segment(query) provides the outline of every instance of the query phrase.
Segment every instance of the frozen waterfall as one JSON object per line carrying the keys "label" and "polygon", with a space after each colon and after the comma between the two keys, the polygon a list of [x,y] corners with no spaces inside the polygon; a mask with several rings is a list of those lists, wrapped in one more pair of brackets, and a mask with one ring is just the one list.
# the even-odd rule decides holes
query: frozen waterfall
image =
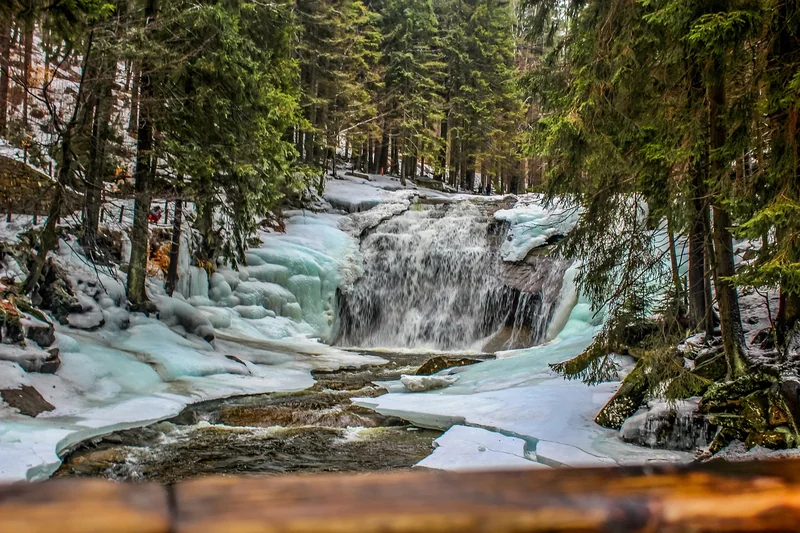
{"label": "frozen waterfall", "polygon": [[380,224],[362,235],[361,245],[364,273],[353,286],[340,290],[337,300],[338,315],[336,344],[366,347],[424,348],[440,350],[472,350],[494,351],[532,346],[544,342],[559,299],[566,263],[533,251],[518,262],[504,262],[499,251],[508,236],[508,225],[494,218],[494,211],[503,206],[496,202],[462,201],[433,204],[414,204],[411,209]]}

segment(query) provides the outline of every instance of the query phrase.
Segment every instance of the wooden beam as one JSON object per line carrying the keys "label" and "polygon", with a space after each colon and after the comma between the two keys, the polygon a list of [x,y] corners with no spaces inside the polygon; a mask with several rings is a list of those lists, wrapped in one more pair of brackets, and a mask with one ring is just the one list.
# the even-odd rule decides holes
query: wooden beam
{"label": "wooden beam", "polygon": [[185,482],[168,488],[148,484],[130,485],[99,481],[58,481],[0,487],[0,533],[238,533],[307,532],[356,533],[547,532],[741,532],[796,531],[800,528],[800,461],[729,463],[719,461],[700,465],[596,469],[539,469],[528,471],[468,473],[400,472],[380,474],[265,477],[214,477]]}
{"label": "wooden beam", "polygon": [[59,480],[32,484],[19,484],[0,486],[0,532],[5,533],[170,533],[170,515],[166,488],[152,484],[121,484],[98,480]]}
{"label": "wooden beam", "polygon": [[564,469],[468,474],[413,472],[365,475],[294,476],[278,478],[212,478],[187,482],[176,487],[177,533],[351,532],[356,533],[545,532],[622,532],[787,531],[800,529],[800,462],[763,462],[744,465],[727,463],[688,467],[589,469]]}

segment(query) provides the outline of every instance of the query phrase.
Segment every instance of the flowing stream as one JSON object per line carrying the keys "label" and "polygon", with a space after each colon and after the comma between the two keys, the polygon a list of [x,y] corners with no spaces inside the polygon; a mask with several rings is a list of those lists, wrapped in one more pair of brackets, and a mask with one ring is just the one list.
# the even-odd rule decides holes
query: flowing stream
{"label": "flowing stream", "polygon": [[[335,312],[332,333],[333,344],[363,353],[377,348],[388,364],[313,374],[317,384],[305,391],[237,397],[192,405],[176,418],[140,429],[121,431],[80,444],[68,452],[56,476],[101,476],[124,480],[150,479],[169,482],[209,473],[266,473],[381,470],[411,467],[432,452],[432,442],[441,432],[417,428],[400,419],[382,415],[351,403],[353,397],[376,397],[387,391],[377,383],[399,379],[401,374],[413,374],[429,357],[442,352],[466,351],[479,359],[491,358],[495,351],[534,346],[552,338],[551,326],[558,304],[567,263],[547,256],[546,248],[531,251],[521,262],[502,262],[499,249],[508,236],[508,227],[492,216],[501,203],[465,201],[416,204],[361,234],[362,275],[351,285],[337,289],[331,305]],[[208,298],[207,284],[199,296]]]}

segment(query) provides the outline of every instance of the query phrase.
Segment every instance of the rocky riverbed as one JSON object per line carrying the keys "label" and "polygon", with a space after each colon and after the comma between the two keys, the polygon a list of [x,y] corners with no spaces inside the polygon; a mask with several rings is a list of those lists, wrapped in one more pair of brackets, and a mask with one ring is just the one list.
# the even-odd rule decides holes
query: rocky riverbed
{"label": "rocky riverbed", "polygon": [[351,472],[408,469],[433,451],[433,441],[441,432],[415,427],[398,418],[383,416],[375,412],[352,404],[351,397],[382,396],[386,391],[374,382],[400,379],[400,374],[414,374],[424,363],[423,372],[464,364],[470,360],[434,358],[431,362],[431,354],[379,353],[389,361],[386,365],[313,373],[317,382],[313,387],[297,393],[280,393],[235,397],[192,405],[176,417],[147,427],[117,432],[83,443],[68,452],[54,477],[103,477],[118,480],[150,480],[170,483],[192,477],[214,474],[276,474],[306,472]]}

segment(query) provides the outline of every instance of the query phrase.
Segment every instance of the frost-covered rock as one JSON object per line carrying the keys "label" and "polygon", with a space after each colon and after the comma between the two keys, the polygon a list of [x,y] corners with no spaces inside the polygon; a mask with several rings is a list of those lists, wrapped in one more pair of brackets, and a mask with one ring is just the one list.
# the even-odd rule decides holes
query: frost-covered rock
{"label": "frost-covered rock", "polygon": [[620,436],[624,441],[653,448],[657,448],[688,451],[707,446],[713,438],[717,430],[699,410],[700,397],[690,399],[678,401],[673,404],[665,401],[652,401],[646,406],[624,422],[620,431]]}
{"label": "frost-covered rock", "polygon": [[17,364],[26,372],[30,372],[53,373],[59,367],[58,358],[58,350],[53,350],[48,352],[37,347],[27,346],[0,344],[0,361],[9,361]]}
{"label": "frost-covered rock", "polygon": [[422,392],[446,387],[455,383],[460,378],[456,375],[428,376],[406,375],[402,375],[400,381],[410,392]]}

